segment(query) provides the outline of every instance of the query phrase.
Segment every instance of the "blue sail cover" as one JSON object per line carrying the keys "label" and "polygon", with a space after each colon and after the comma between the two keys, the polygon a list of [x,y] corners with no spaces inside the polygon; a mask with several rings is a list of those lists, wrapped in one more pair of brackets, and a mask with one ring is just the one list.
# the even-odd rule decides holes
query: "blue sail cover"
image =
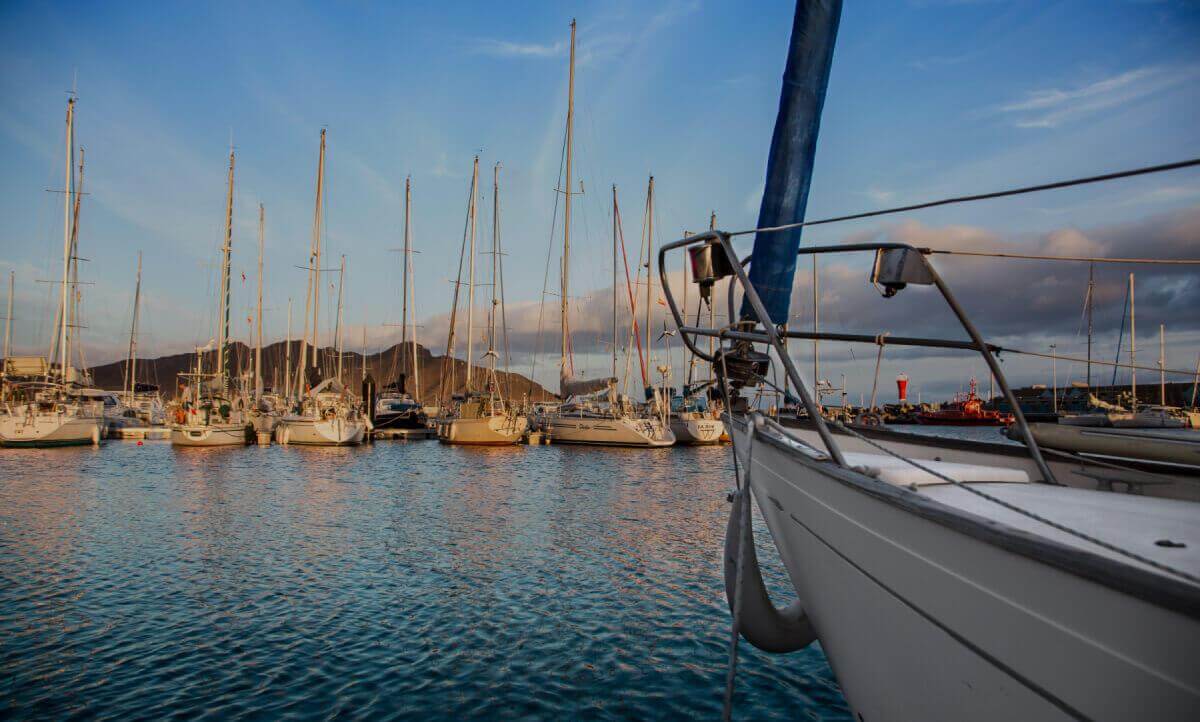
{"label": "blue sail cover", "polygon": [[[841,0],[798,0],[781,94],[779,109],[770,149],[765,187],[757,227],[762,228],[796,223],[804,220],[822,111],[842,5]],[[787,323],[802,228],[787,231],[756,234],[749,277],[774,324]],[[753,311],[744,298],[741,311],[742,319],[754,319]]]}

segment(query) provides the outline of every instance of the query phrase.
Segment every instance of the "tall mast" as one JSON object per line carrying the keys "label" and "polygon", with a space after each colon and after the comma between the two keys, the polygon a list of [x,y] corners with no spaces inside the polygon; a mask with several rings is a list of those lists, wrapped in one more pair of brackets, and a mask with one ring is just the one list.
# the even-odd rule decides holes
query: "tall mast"
{"label": "tall mast", "polygon": [[75,99],[69,98],[66,119],[66,160],[64,204],[64,236],[63,267],[59,318],[58,339],[60,363],[60,370],[64,384],[67,380],[67,369],[69,358],[67,328],[69,270],[71,262],[72,252],[71,244],[72,232],[71,213],[74,187],[73,160],[73,119]]}
{"label": "tall mast", "polygon": [[498,181],[500,164],[498,161],[494,167],[493,196],[492,282],[491,311],[489,315],[489,345],[488,352],[490,371],[489,383],[498,391],[498,382],[496,378],[496,360],[498,355],[496,351],[496,316],[499,305],[498,293],[499,285],[498,265],[500,256],[500,230],[499,219],[500,215]]}
{"label": "tall mast", "polygon": [[[290,296],[288,299],[287,324],[285,351],[285,364],[284,385],[289,386],[291,382],[290,378],[291,374],[291,362],[292,358],[291,345],[292,338],[291,334],[292,326],[292,300]],[[285,400],[291,393],[285,393]]]}
{"label": "tall mast", "polygon": [[815,336],[819,331],[819,286],[817,257],[814,253],[812,260],[813,317],[813,331],[814,335],[813,342],[813,382],[817,407],[821,407],[821,390],[819,378],[819,342]]}
{"label": "tall mast", "polygon": [[573,18],[570,25],[568,108],[566,122],[566,144],[563,246],[560,295],[560,326],[561,330],[560,373],[565,376],[568,372],[569,328],[569,262],[570,238],[572,181],[573,127],[574,99],[575,55],[576,23]]}
{"label": "tall mast", "polygon": [[5,329],[4,348],[4,359],[10,358],[10,353],[11,327],[13,319],[13,303],[15,279],[15,270],[10,270],[10,278]]}
{"label": "tall mast", "polygon": [[339,383],[344,383],[342,378],[343,362],[342,324],[343,296],[343,290],[345,266],[345,255],[342,254],[339,275],[337,305],[334,339],[336,344],[337,362],[336,372]]}
{"label": "tall mast", "polygon": [[404,306],[406,319],[411,322],[411,363],[410,370],[413,377],[412,396],[415,400],[420,401],[420,392],[419,369],[417,347],[415,292],[415,283],[411,242],[411,178],[406,178],[405,197],[405,279],[406,297]]}
{"label": "tall mast", "polygon": [[469,208],[470,238],[469,252],[468,307],[467,341],[465,390],[469,393],[471,389],[473,360],[473,336],[474,332],[473,323],[474,309],[476,225],[478,185],[478,155],[476,155],[473,162],[472,192]]}
{"label": "tall mast", "polygon": [[[716,328],[715,323],[715,311],[713,299],[716,297],[716,293],[710,295],[707,302],[709,313],[709,328]],[[714,337],[710,336],[708,340],[708,352],[710,357],[714,357]],[[717,217],[714,209],[710,214],[710,230],[715,230]],[[714,365],[711,361],[709,364],[709,376],[708,380],[710,384],[714,381],[715,372]]]}
{"label": "tall mast", "polygon": [[[408,302],[409,287],[410,221],[411,177],[406,177],[405,184],[405,197],[402,266],[402,301],[401,350],[402,358],[407,347],[409,315]],[[405,364],[401,364],[402,369]]]}
{"label": "tall mast", "polygon": [[1089,276],[1087,292],[1087,367],[1086,377],[1087,385],[1090,392],[1091,386],[1093,328],[1094,286],[1094,262],[1089,264]]}
{"label": "tall mast", "polygon": [[[647,275],[646,284],[645,333],[645,351],[647,363],[648,374],[652,374],[651,361],[651,325],[652,281],[652,248],[654,205],[653,199],[654,189],[654,178],[651,174],[648,181],[646,206],[647,220],[646,268]],[[653,375],[648,375],[647,384],[653,386]]]}
{"label": "tall mast", "polygon": [[617,378],[618,348],[618,335],[617,326],[618,320],[617,297],[617,259],[618,243],[617,186],[613,183],[612,188],[613,214],[612,257],[613,271],[612,325],[612,377]]}
{"label": "tall mast", "polygon": [[1160,353],[1158,363],[1160,371],[1160,405],[1166,406],[1165,391],[1165,325],[1160,323]]}
{"label": "tall mast", "polygon": [[265,225],[265,208],[260,202],[259,207],[259,219],[258,238],[259,244],[258,267],[257,312],[257,340],[255,356],[255,400],[257,401],[261,398],[263,389],[262,368],[263,320],[263,290],[264,276],[263,272]]}
{"label": "tall mast", "polygon": [[217,373],[221,375],[220,387],[224,389],[228,374],[226,368],[228,360],[226,350],[229,334],[230,298],[230,275],[232,231],[233,190],[234,184],[235,152],[231,149],[229,157],[225,235],[222,253],[221,287],[219,294],[220,309],[218,319],[219,330],[218,341]]}
{"label": "tall mast", "polygon": [[142,270],[142,254],[139,250],[135,286],[135,292],[128,351],[128,360],[126,372],[126,404],[132,403],[136,385],[136,355],[137,351],[136,338],[139,317],[140,299],[140,289]]}
{"label": "tall mast", "polygon": [[312,367],[316,368],[318,364],[318,349],[317,345],[318,333],[321,261],[321,239],[323,195],[323,183],[325,164],[326,140],[326,130],[322,128],[320,136],[320,145],[314,216],[313,232],[314,266],[312,339],[311,343],[312,353]]}
{"label": "tall mast", "polygon": [[[78,252],[80,210],[84,184],[84,149],[80,147],[77,179],[74,196],[71,235],[70,284],[69,298],[70,302],[70,311],[67,329],[68,349],[74,348],[77,331],[80,325],[79,316],[79,302],[80,298],[78,276],[79,257]],[[82,358],[82,347],[80,344],[80,368],[87,367]]]}
{"label": "tall mast", "polygon": [[1129,277],[1130,333],[1131,351],[1131,389],[1133,398],[1132,405],[1132,411],[1136,411],[1138,402],[1137,397],[1136,364],[1136,333],[1135,310],[1134,285],[1134,273],[1130,272]]}

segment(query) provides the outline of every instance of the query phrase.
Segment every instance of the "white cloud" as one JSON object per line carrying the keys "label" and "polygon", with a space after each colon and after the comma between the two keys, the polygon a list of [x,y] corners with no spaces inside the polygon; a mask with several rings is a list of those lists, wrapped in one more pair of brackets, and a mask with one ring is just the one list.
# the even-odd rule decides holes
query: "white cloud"
{"label": "white cloud", "polygon": [[999,112],[1012,117],[1014,126],[1022,128],[1054,128],[1083,116],[1129,104],[1175,86],[1194,80],[1200,72],[1200,66],[1169,67],[1161,66],[1149,66],[1124,72],[1069,89],[1052,88],[1029,91],[1024,99],[1000,106]]}
{"label": "white cloud", "polygon": [[567,45],[561,41],[550,44],[526,43],[487,38],[475,40],[474,52],[495,57],[518,58],[552,58],[564,56]]}

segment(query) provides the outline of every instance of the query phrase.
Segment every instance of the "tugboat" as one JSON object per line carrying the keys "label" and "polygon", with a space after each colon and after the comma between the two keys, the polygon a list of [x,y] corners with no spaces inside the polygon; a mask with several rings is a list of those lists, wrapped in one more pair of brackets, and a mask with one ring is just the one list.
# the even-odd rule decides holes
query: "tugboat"
{"label": "tugboat", "polygon": [[955,395],[954,399],[937,410],[920,412],[915,416],[919,425],[989,426],[1006,426],[1015,422],[1012,414],[982,409],[983,402],[977,395],[977,381],[972,377],[967,394],[960,393]]}

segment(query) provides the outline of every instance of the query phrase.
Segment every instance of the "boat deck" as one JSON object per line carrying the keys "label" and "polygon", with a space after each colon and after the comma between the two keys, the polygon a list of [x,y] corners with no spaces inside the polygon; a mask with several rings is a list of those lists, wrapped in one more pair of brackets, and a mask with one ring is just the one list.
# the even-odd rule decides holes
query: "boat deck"
{"label": "boat deck", "polygon": [[[1083,531],[1107,544],[1200,578],[1200,503],[1045,485],[999,484],[984,483],[972,486],[1015,506],[1068,528]],[[943,504],[1061,544],[1160,574],[1164,572],[1109,549],[1053,527],[952,485],[923,487],[920,494]]]}

